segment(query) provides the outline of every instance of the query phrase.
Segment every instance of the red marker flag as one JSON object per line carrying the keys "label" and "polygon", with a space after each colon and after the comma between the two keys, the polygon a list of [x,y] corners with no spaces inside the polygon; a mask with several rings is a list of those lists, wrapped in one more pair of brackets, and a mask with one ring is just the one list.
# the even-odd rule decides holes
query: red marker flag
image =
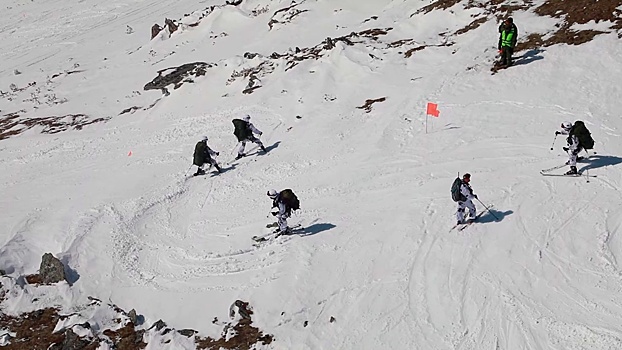
{"label": "red marker flag", "polygon": [[438,105],[434,103],[428,102],[427,105],[427,114],[435,117],[439,117],[440,111],[437,110]]}

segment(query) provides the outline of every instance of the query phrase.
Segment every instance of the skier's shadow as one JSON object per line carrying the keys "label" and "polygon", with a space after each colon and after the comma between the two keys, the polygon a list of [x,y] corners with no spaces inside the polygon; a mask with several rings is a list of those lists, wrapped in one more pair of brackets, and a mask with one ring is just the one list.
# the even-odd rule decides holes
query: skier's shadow
{"label": "skier's shadow", "polygon": [[214,169],[211,171],[211,176],[209,177],[214,177],[227,172],[234,169],[238,165],[236,164],[232,164],[227,167],[222,167],[220,173],[218,172]]}
{"label": "skier's shadow", "polygon": [[502,221],[505,217],[514,213],[512,210],[509,210],[504,212],[493,209],[487,210],[486,213],[477,219],[476,223],[483,223],[498,222]]}
{"label": "skier's shadow", "polygon": [[[273,150],[279,147],[279,145],[281,142],[282,141],[278,141],[273,144],[269,146],[266,147],[266,149],[265,153],[268,153]],[[260,155],[264,152],[257,147],[258,148],[253,149],[248,155]]]}
{"label": "skier's shadow", "polygon": [[329,230],[336,227],[337,226],[329,223],[317,223],[312,225],[305,228],[303,233],[302,236],[311,236],[319,233],[325,231]]}
{"label": "skier's shadow", "polygon": [[586,170],[595,169],[608,166],[615,165],[622,163],[622,158],[614,156],[607,156],[595,155],[581,161],[584,163],[587,162],[587,164],[580,169],[580,173]]}
{"label": "skier's shadow", "polygon": [[266,152],[269,152],[279,147],[279,146],[281,142],[282,141],[278,141],[273,144],[267,147],[266,148]]}

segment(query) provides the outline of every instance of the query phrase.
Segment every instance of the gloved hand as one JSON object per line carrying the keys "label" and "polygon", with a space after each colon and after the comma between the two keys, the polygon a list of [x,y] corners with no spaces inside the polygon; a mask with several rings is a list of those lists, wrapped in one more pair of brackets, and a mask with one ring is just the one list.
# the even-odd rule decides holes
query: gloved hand
{"label": "gloved hand", "polygon": [[475,193],[473,196],[474,198],[478,199],[478,197]]}
{"label": "gloved hand", "polygon": [[271,215],[275,216],[279,213],[276,212],[271,212]]}
{"label": "gloved hand", "polygon": [[261,136],[262,136],[262,132],[259,132],[258,135]]}
{"label": "gloved hand", "polygon": [[219,156],[219,152],[215,152],[216,156]]}
{"label": "gloved hand", "polygon": [[563,147],[563,150],[566,152],[568,152],[569,148],[567,147]]}
{"label": "gloved hand", "polygon": [[560,131],[556,131],[555,134],[555,135],[559,135],[562,133]]}

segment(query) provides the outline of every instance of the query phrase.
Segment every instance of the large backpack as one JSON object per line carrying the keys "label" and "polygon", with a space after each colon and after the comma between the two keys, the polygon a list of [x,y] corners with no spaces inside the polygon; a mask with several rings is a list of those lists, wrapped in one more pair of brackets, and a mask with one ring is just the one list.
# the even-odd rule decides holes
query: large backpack
{"label": "large backpack", "polygon": [[296,210],[300,209],[299,201],[297,197],[293,192],[291,189],[285,189],[280,192],[279,197],[285,204],[288,211],[291,210]]}
{"label": "large backpack", "polygon": [[248,123],[243,120],[239,119],[233,119],[232,122],[233,123],[235,128],[234,131],[234,135],[237,137],[238,141],[242,141],[247,139],[248,137],[252,135],[252,133],[248,126]]}
{"label": "large backpack", "polygon": [[451,188],[451,192],[452,198],[455,202],[464,201],[466,200],[466,197],[461,193],[461,189],[462,181],[458,176],[454,181]]}
{"label": "large backpack", "polygon": [[592,149],[594,145],[594,141],[591,136],[591,134],[585,125],[583,121],[576,121],[573,126],[570,132],[570,135],[576,135],[579,141],[579,144],[585,149]]}
{"label": "large backpack", "polygon": [[201,166],[206,163],[209,159],[209,154],[207,151],[207,146],[206,142],[202,141],[198,141],[200,142],[197,142],[193,156],[193,164],[199,166]]}

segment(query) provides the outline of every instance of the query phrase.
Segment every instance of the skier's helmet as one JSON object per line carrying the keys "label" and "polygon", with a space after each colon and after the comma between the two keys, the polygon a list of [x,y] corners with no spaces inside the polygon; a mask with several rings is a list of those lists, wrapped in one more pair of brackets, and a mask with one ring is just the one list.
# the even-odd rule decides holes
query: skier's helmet
{"label": "skier's helmet", "polygon": [[250,115],[246,115],[243,119],[244,121],[249,122],[250,122],[250,117],[251,119]]}
{"label": "skier's helmet", "polygon": [[568,121],[566,121],[561,124],[561,128],[566,131],[569,132],[572,127],[572,123]]}
{"label": "skier's helmet", "polygon": [[273,199],[276,198],[277,194],[277,191],[273,189],[272,189],[267,192],[267,194],[268,196]]}
{"label": "skier's helmet", "polygon": [[201,141],[207,141],[208,140],[208,136],[202,136]]}
{"label": "skier's helmet", "polygon": [[469,173],[465,173],[463,176],[463,181],[467,181],[466,182],[470,181],[470,179],[471,175]]}

